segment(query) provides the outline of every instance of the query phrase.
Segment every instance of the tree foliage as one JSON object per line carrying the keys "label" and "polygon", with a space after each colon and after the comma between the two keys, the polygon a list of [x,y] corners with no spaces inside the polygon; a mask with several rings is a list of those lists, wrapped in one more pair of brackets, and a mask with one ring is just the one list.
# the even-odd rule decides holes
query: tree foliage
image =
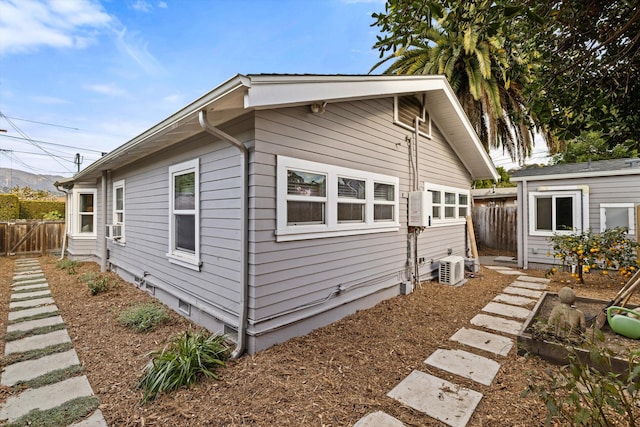
{"label": "tree foliage", "polygon": [[20,200],[45,201],[52,201],[59,197],[51,192],[43,190],[35,190],[27,186],[23,187],[17,186],[12,187],[8,193],[17,196]]}
{"label": "tree foliage", "polygon": [[553,164],[576,163],[582,162],[633,157],[638,157],[638,149],[630,149],[627,145],[619,144],[611,148],[600,132],[590,131],[584,132],[578,137],[571,140],[567,145],[566,150],[553,156],[551,162]]}

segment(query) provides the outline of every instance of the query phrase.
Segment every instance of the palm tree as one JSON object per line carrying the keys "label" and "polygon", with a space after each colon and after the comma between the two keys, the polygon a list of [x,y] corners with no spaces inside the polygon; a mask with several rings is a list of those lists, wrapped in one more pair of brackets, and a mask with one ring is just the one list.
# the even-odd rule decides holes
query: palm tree
{"label": "palm tree", "polygon": [[[556,144],[552,133],[542,126],[527,106],[524,90],[534,77],[531,55],[521,53],[522,44],[514,42],[515,9],[497,5],[493,1],[481,0],[477,1],[450,2],[449,8],[430,8],[437,13],[418,38],[407,38],[407,44],[378,62],[372,70],[389,61],[394,60],[384,74],[443,74],[447,77],[459,100],[486,149],[502,147],[512,158],[522,161],[531,153],[535,133],[539,131],[553,152]],[[375,47],[380,48],[381,42]]]}

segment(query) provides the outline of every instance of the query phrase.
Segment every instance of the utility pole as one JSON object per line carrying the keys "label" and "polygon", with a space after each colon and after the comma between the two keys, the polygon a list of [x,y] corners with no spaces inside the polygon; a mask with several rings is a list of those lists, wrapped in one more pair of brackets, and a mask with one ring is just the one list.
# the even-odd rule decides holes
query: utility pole
{"label": "utility pole", "polygon": [[76,153],[74,163],[75,163],[77,167],[77,171],[79,174],[80,170],[80,166],[82,161],[81,158],[80,153]]}

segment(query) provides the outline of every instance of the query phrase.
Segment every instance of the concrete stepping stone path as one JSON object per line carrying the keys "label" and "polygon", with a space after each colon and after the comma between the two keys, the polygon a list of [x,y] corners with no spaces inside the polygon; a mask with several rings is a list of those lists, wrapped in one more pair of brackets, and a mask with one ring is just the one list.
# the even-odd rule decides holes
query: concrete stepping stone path
{"label": "concrete stepping stone path", "polygon": [[540,298],[542,295],[542,291],[533,290],[514,286],[509,286],[502,291],[506,293],[533,298]]}
{"label": "concrete stepping stone path", "polygon": [[466,328],[463,327],[456,332],[450,339],[459,343],[489,352],[495,354],[495,355],[506,356],[514,345],[514,341],[512,339],[499,335],[479,330]]}
{"label": "concrete stepping stone path", "polygon": [[378,412],[371,413],[360,419],[353,427],[404,427],[405,424],[393,417],[381,411],[376,411]]}
{"label": "concrete stepping stone path", "polygon": [[529,315],[532,312],[526,308],[493,302],[489,302],[482,310],[482,311],[507,317],[512,317],[518,319],[526,319]]}
{"label": "concrete stepping stone path", "polygon": [[[19,339],[5,342],[5,355],[17,354],[33,350],[44,349],[53,345],[72,342],[66,329],[60,329],[50,332],[38,333],[37,329],[64,324],[62,317],[56,314],[58,310],[37,260],[17,260],[15,273],[11,286],[12,291],[8,318],[7,333],[22,332],[30,335]],[[86,376],[75,376],[61,381],[35,388],[28,388],[15,395],[9,397],[0,407],[0,425],[4,422],[13,422],[33,410],[46,410],[55,408],[71,400],[81,397],[90,397],[94,394]],[[47,354],[38,358],[18,362],[5,366],[0,377],[0,384],[11,387],[45,375],[51,372],[80,365],[76,351],[72,349],[66,351]],[[101,410],[95,410],[89,417],[71,425],[77,427],[108,427]],[[45,316],[45,317],[29,320],[33,316]]]}
{"label": "concrete stepping stone path", "polygon": [[546,289],[547,285],[543,283],[521,281],[515,280],[517,281],[512,282],[511,287],[515,287],[528,289],[542,291]]}
{"label": "concrete stepping stone path", "polygon": [[476,326],[480,326],[488,329],[513,335],[517,335],[522,328],[523,322],[482,314],[479,314],[471,319],[471,323]]}
{"label": "concrete stepping stone path", "polygon": [[453,350],[437,349],[426,359],[424,363],[485,385],[491,384],[500,367],[499,363],[491,359],[461,350]]}
{"label": "concrete stepping stone path", "polygon": [[506,294],[500,294],[494,297],[494,301],[498,302],[502,302],[513,305],[523,306],[532,305],[536,303],[535,299],[525,297]]}

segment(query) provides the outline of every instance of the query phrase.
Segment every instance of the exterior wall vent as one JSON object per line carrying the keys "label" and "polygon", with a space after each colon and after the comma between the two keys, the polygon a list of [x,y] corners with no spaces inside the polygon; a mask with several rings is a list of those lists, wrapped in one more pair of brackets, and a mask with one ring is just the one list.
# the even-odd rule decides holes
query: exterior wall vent
{"label": "exterior wall vent", "polygon": [[441,259],[439,262],[439,283],[455,286],[459,285],[464,279],[464,258],[459,256],[449,256]]}
{"label": "exterior wall vent", "polygon": [[185,314],[190,316],[191,314],[191,305],[185,301],[178,299],[178,309]]}

